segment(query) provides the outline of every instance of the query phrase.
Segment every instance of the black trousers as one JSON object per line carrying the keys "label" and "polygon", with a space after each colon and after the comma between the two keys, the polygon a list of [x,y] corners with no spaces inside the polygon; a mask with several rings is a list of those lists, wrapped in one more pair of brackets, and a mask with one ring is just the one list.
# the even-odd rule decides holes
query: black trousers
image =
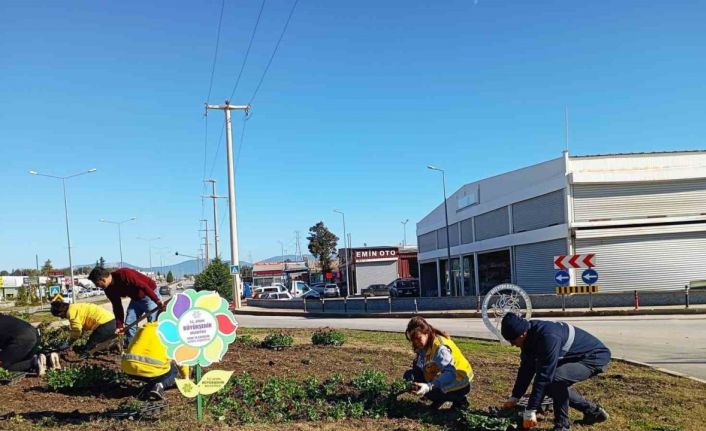
{"label": "black trousers", "polygon": [[[445,393],[440,389],[434,386],[431,391],[423,397],[435,403],[442,403],[448,401],[454,402],[454,404],[465,403],[467,394],[470,393],[470,385],[468,385],[463,388]],[[419,367],[415,367],[404,372],[403,379],[412,382],[426,382],[423,372]]]}
{"label": "black trousers", "polygon": [[115,336],[116,324],[115,318],[105,323],[98,326],[91,334],[88,339],[84,348],[85,352],[91,349],[100,343],[108,340]]}
{"label": "black trousers", "polygon": [[6,345],[0,350],[0,360],[2,367],[9,371],[29,371],[31,368],[34,354],[39,344],[39,337],[36,329],[31,329],[18,334]]}
{"label": "black trousers", "polygon": [[584,413],[593,412],[597,409],[597,405],[583,398],[572,386],[576,383],[586,380],[602,372],[607,368],[609,358],[603,365],[594,363],[575,362],[571,362],[560,364],[556,369],[553,381],[546,388],[546,393],[553,398],[553,403],[555,418],[555,426],[570,427],[569,410],[569,406]]}

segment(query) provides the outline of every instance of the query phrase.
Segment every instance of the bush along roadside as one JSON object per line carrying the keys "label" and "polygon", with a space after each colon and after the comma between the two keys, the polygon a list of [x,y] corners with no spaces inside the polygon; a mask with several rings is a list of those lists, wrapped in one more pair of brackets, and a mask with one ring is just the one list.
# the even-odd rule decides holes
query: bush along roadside
{"label": "bush along roadside", "polygon": [[119,372],[94,365],[90,366],[70,367],[59,370],[51,370],[47,372],[46,378],[48,389],[55,392],[68,393],[85,390],[100,391],[109,386],[125,382],[125,376]]}
{"label": "bush along roadside", "polygon": [[275,350],[280,350],[284,348],[291,347],[294,341],[292,336],[282,333],[275,333],[267,335],[261,344],[261,348],[262,347]]}
{"label": "bush along roadside", "polygon": [[345,342],[345,334],[339,331],[334,330],[327,328],[323,329],[316,330],[312,335],[311,340],[314,345],[335,346],[342,346]]}

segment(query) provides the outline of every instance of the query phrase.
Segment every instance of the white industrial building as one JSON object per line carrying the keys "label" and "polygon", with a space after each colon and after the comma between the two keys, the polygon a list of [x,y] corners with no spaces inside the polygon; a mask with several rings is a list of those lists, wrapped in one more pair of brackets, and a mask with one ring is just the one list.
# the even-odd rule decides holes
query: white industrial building
{"label": "white industrial building", "polygon": [[[553,256],[596,252],[600,291],[683,289],[691,280],[706,279],[706,151],[673,152],[571,156],[566,151],[562,157],[464,185],[447,199],[450,249],[452,266],[452,283],[446,283],[447,242],[443,202],[417,224],[420,276],[423,296],[462,296],[482,294],[499,283],[512,281],[532,293],[554,293]],[[580,270],[572,270],[572,285],[582,284]]]}

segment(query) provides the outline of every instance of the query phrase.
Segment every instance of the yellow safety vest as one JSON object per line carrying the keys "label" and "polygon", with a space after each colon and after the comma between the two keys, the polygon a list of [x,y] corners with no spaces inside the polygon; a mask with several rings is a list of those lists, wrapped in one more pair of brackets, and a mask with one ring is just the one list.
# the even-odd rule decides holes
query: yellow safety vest
{"label": "yellow safety vest", "polygon": [[157,331],[158,322],[149,322],[139,329],[127,348],[127,352],[122,354],[121,367],[126,374],[136,376],[150,378],[157,377],[166,374],[170,368],[170,360],[167,355],[166,348],[159,338]]}
{"label": "yellow safety vest", "polygon": [[70,304],[68,308],[67,315],[70,325],[71,337],[74,339],[79,338],[84,330],[89,331],[95,330],[99,326],[110,321],[115,319],[114,315],[109,311],[95,304],[85,303]]}
{"label": "yellow safety vest", "polygon": [[449,387],[444,388],[444,392],[460,389],[468,385],[473,379],[473,371],[470,364],[461,351],[451,339],[436,335],[432,345],[425,353],[423,372],[426,382],[432,382],[441,372],[440,368],[433,360],[436,355],[439,348],[443,345],[450,349],[454,366],[456,369],[456,377],[455,384]]}

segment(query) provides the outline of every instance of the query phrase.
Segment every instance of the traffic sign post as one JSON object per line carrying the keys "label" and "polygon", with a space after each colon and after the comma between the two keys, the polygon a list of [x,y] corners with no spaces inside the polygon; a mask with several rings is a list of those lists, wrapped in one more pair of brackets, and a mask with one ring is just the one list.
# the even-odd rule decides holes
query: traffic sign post
{"label": "traffic sign post", "polygon": [[585,254],[567,255],[554,256],[554,269],[559,270],[563,270],[571,268],[592,268],[596,266],[597,259],[594,253]]}
{"label": "traffic sign post", "polygon": [[231,275],[234,275],[239,274],[239,265],[231,265],[230,267],[230,271]]}
{"label": "traffic sign post", "polygon": [[582,279],[588,286],[595,285],[598,279],[598,272],[591,268],[584,270],[582,274]]}
{"label": "traffic sign post", "polygon": [[555,276],[555,280],[558,286],[568,286],[570,282],[570,276],[567,270],[560,270],[556,272]]}

